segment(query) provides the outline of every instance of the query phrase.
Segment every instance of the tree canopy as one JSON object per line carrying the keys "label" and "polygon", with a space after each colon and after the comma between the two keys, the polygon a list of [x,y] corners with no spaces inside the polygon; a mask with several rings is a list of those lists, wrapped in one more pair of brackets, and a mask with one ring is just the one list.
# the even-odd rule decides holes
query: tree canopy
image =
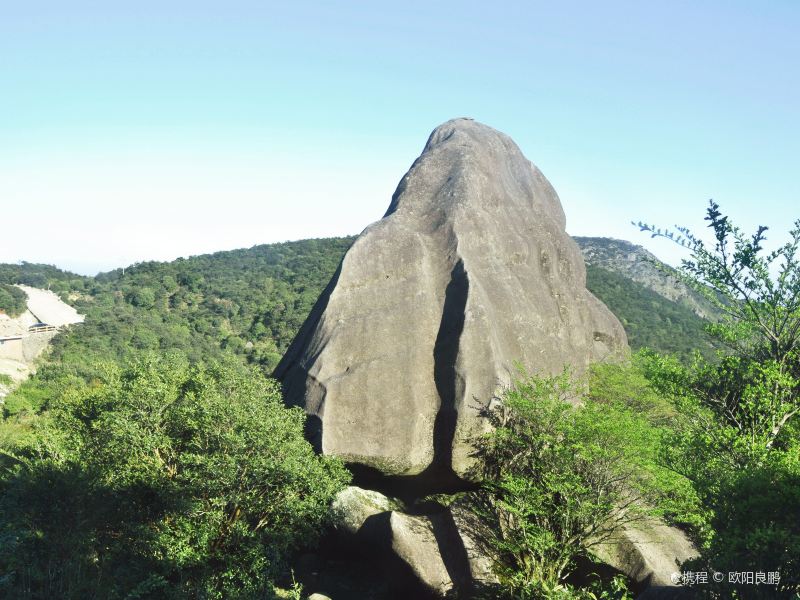
{"label": "tree canopy", "polygon": [[0,313],[4,313],[11,318],[16,317],[26,310],[27,304],[27,296],[24,291],[14,286],[0,283]]}
{"label": "tree canopy", "polygon": [[329,501],[350,479],[339,460],[316,455],[303,437],[304,413],[283,406],[277,384],[235,363],[192,365],[182,355],[147,356],[122,369],[107,363],[98,381],[50,400],[49,411],[34,423],[35,436],[3,451],[0,484],[0,538],[0,591],[13,598],[262,598],[271,596],[272,586],[291,550],[312,544],[327,519]]}

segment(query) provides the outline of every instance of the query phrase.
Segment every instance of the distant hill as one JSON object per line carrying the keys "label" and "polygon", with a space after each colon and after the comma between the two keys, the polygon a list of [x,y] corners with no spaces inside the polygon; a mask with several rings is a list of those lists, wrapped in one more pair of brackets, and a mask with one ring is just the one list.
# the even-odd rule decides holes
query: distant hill
{"label": "distant hill", "polygon": [[581,249],[586,263],[592,267],[598,267],[616,273],[641,284],[666,299],[677,303],[688,308],[698,316],[708,320],[716,311],[703,297],[687,285],[677,276],[677,272],[644,248],[627,241],[612,238],[592,237],[574,237]]}
{"label": "distant hill", "polygon": [[87,317],[83,325],[54,340],[52,360],[87,366],[91,358],[120,359],[138,351],[178,349],[195,358],[218,358],[226,354],[233,354],[271,370],[297,331],[354,238],[331,238],[256,246],[252,248],[192,257],[169,262],[146,262],[90,277],[71,274],[50,266],[25,263],[18,265],[0,265],[0,283],[25,283],[53,290]]}
{"label": "distant hill", "polygon": [[688,360],[695,349],[707,356],[713,355],[715,348],[703,328],[715,313],[714,307],[678,277],[676,271],[662,262],[642,247],[623,240],[597,237],[576,237],[575,239],[582,251],[587,265],[587,287],[611,309],[624,324],[632,349],[648,347],[664,353],[671,353]]}

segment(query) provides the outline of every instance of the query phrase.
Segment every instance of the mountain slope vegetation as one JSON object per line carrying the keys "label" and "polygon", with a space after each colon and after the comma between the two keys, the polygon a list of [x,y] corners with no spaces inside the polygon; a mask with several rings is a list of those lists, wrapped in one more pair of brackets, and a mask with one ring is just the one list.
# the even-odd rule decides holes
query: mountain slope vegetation
{"label": "mountain slope vegetation", "polygon": [[662,353],[673,354],[688,361],[695,350],[710,357],[715,349],[704,329],[707,321],[697,315],[684,303],[668,300],[652,289],[617,272],[589,264],[587,268],[587,287],[610,308],[620,320],[627,333],[629,343],[632,349],[652,348]]}
{"label": "mountain slope vegetation", "polygon": [[[270,372],[289,344],[355,237],[344,237],[271,244],[165,262],[147,262],[90,277],[76,275],[42,264],[0,265],[0,284],[22,283],[54,290],[87,317],[85,324],[56,339],[52,360],[72,362],[77,353],[83,363],[87,357],[124,358],[137,351],[178,349],[184,351],[191,357],[217,357],[230,352]],[[674,352],[685,358],[696,348],[703,350],[708,345],[701,332],[705,321],[684,304],[670,300],[619,271],[588,264],[588,288],[622,320],[634,350],[646,345],[661,352]]]}
{"label": "mountain slope vegetation", "polygon": [[[355,238],[349,237],[272,244],[161,263],[148,262],[87,278],[42,264],[0,265],[0,285],[23,283],[53,290],[87,317],[84,323],[58,335],[48,356],[35,375],[4,400],[0,434],[0,508],[8,517],[0,521],[0,536],[11,541],[0,553],[0,566],[14,576],[0,576],[0,598],[23,589],[38,590],[32,597],[83,598],[114,581],[109,597],[124,597],[132,589],[141,597],[263,597],[277,584],[287,587],[293,553],[318,536],[327,523],[326,506],[351,477],[339,462],[316,458],[302,435],[304,416],[298,409],[285,409],[275,383],[267,379]],[[604,426],[595,419],[576,423],[576,448],[584,443],[584,434],[629,435],[631,460],[657,464],[663,436],[680,435],[684,428],[675,427],[688,390],[713,380],[687,360],[695,350],[710,356],[713,348],[704,331],[706,322],[690,303],[666,297],[663,289],[625,274],[629,258],[587,265],[587,287],[621,319],[634,350],[647,347],[671,357],[645,352],[634,358],[633,367],[610,366],[589,382],[601,415],[615,414]],[[655,472],[653,485],[670,493],[660,508],[664,517],[694,530],[701,543],[709,522],[692,487]],[[561,482],[543,490],[541,497],[557,506]],[[794,487],[795,471],[776,465],[778,472]],[[690,441],[680,439],[673,445],[691,457]],[[531,483],[507,477],[502,485]],[[290,492],[292,502],[269,494]],[[692,404],[688,415],[705,414]],[[617,447],[610,441],[596,446],[602,449]],[[275,507],[287,508],[288,514],[275,514]],[[569,462],[559,472],[574,472]]]}
{"label": "mountain slope vegetation", "polygon": [[[3,409],[7,416],[42,411],[53,392],[101,377],[103,362],[121,363],[146,352],[180,351],[191,361],[219,360],[231,355],[269,375],[295,335],[355,237],[343,237],[270,244],[164,262],[145,262],[88,278],[49,266],[30,263],[0,265],[0,284],[20,283],[51,289],[86,316],[85,323],[55,337],[49,359],[36,375],[7,399]],[[703,331],[705,321],[688,306],[669,299],[619,272],[588,264],[588,288],[616,314],[625,327],[633,350],[646,346],[687,360],[695,349],[708,354],[711,347]]]}

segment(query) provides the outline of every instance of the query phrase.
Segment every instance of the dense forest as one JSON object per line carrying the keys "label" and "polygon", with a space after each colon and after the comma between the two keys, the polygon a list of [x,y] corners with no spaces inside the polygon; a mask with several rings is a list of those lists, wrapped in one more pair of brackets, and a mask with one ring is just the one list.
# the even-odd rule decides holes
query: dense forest
{"label": "dense forest", "polygon": [[168,263],[142,263],[93,277],[82,277],[47,266],[24,263],[20,265],[0,265],[0,282],[29,284],[51,289],[86,316],[85,323],[56,338],[46,366],[15,395],[7,399],[5,413],[39,409],[47,388],[74,378],[87,381],[96,375],[96,364],[105,360],[123,361],[147,351],[180,351],[193,361],[219,359],[231,355],[256,366],[268,375],[299,328],[322,289],[333,273],[353,238],[335,238],[275,244],[178,260]]}
{"label": "dense forest", "polygon": [[[0,265],[0,311],[19,314],[19,283],[53,290],[87,317],[84,323],[58,335],[36,374],[5,399],[0,431],[0,598],[237,598],[302,597],[290,567],[296,553],[314,543],[331,518],[326,506],[351,477],[340,461],[315,455],[303,437],[303,413],[282,407],[280,391],[269,376],[354,239],[350,237],[272,244],[166,262],[147,262],[88,278],[37,264]],[[588,265],[588,286],[621,320],[636,353],[629,365],[597,367],[580,383],[565,375],[551,379],[524,374],[504,396],[509,411],[498,422],[497,432],[482,442],[487,485],[473,495],[477,513],[506,524],[495,541],[502,587],[489,591],[487,598],[630,598],[628,584],[618,578],[595,582],[591,588],[573,587],[570,577],[578,564],[592,559],[590,537],[580,537],[617,514],[615,506],[634,494],[658,516],[688,532],[701,552],[691,569],[755,568],[783,572],[783,593],[796,589],[800,475],[797,438],[797,335],[757,329],[763,310],[796,324],[797,274],[770,288],[768,268],[758,261],[759,249],[717,220],[720,237],[730,236],[747,264],[719,266],[714,251],[695,244],[692,249],[702,260],[687,267],[686,276],[725,317],[713,323],[617,271]],[[749,285],[769,288],[751,308],[721,278],[725,267],[753,273]],[[735,588],[739,598],[777,597],[776,586],[761,589]],[[575,393],[586,394],[586,410],[577,414],[563,398]],[[709,597],[726,598],[731,589],[708,587]],[[582,491],[565,504],[565,488]],[[562,518],[573,528],[551,529]],[[775,350],[768,341],[771,334],[782,340]]]}
{"label": "dense forest", "polygon": [[673,354],[686,361],[690,360],[694,352],[699,352],[707,356],[713,355],[714,346],[705,329],[708,322],[695,314],[688,306],[665,298],[641,283],[632,280],[621,273],[608,270],[598,266],[587,266],[587,287],[612,310],[624,326],[631,349],[651,348],[663,353]]}

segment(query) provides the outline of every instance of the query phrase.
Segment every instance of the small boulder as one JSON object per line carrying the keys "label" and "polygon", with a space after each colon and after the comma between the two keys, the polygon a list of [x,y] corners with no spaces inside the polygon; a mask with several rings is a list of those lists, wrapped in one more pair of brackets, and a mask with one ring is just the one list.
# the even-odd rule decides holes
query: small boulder
{"label": "small boulder", "polygon": [[354,486],[350,486],[338,493],[332,505],[332,509],[334,516],[334,526],[337,531],[350,535],[356,535],[369,517],[400,508],[400,503],[376,491],[364,489]]}
{"label": "small boulder", "polygon": [[673,574],[680,571],[680,564],[697,555],[697,551],[683,532],[660,521],[654,519],[643,523],[626,525],[617,537],[593,549],[599,559],[622,572],[645,588],[658,588],[669,587],[675,590],[676,585],[672,580]]}
{"label": "small boulder", "polygon": [[433,596],[444,597],[455,592],[469,591],[476,583],[490,583],[496,581],[492,571],[492,562],[481,540],[481,525],[464,509],[457,505],[434,508],[431,514],[408,514],[403,504],[376,491],[350,486],[339,493],[333,503],[335,529],[352,543],[365,555],[379,560],[387,571],[387,576],[400,587],[412,589],[418,588]]}
{"label": "small boulder", "polygon": [[392,512],[389,521],[389,531],[392,551],[410,570],[418,581],[433,594],[443,597],[456,588],[462,588],[469,583],[469,572],[465,556],[456,556],[456,551],[464,550],[453,544],[454,532],[450,531],[452,523],[443,515],[418,516]]}

